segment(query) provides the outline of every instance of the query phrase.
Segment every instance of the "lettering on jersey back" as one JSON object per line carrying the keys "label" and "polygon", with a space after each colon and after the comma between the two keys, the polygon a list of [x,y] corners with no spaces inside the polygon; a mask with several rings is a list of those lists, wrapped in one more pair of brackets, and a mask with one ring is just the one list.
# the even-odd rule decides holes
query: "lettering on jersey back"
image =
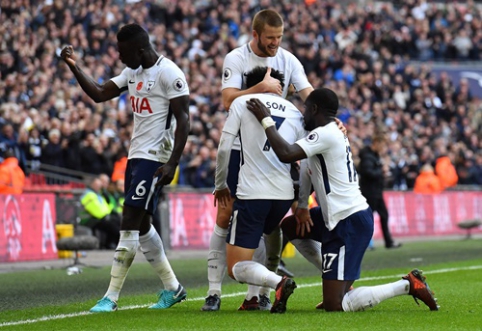
{"label": "lettering on jersey back", "polygon": [[286,106],[281,104],[279,104],[275,102],[271,102],[267,101],[266,104],[267,108],[270,109],[278,109],[284,112],[286,108]]}
{"label": "lettering on jersey back", "polygon": [[151,107],[147,98],[141,97],[130,96],[130,99],[133,112],[138,113],[143,113],[141,112],[146,111],[149,113],[153,113]]}

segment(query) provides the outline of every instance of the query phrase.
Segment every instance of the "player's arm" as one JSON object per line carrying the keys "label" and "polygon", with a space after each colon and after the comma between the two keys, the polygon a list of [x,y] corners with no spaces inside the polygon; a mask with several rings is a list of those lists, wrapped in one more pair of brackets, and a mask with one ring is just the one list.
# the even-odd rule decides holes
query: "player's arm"
{"label": "player's arm", "polygon": [[307,158],[305,151],[297,144],[288,144],[278,132],[274,121],[271,117],[269,110],[265,106],[259,99],[254,98],[247,101],[247,107],[256,117],[265,129],[265,132],[271,146],[281,162],[288,163]]}
{"label": "player's arm", "polygon": [[189,110],[189,95],[183,95],[169,100],[170,102],[170,107],[176,120],[177,125],[175,130],[173,151],[168,161],[156,171],[155,176],[158,176],[162,171],[162,176],[156,185],[168,185],[173,179],[175,174],[176,168],[178,165],[189,134],[190,127]]}
{"label": "player's arm", "polygon": [[297,221],[297,226],[296,233],[304,238],[304,235],[311,232],[311,228],[313,225],[308,208],[308,204],[311,193],[311,187],[312,185],[310,177],[308,173],[307,164],[307,160],[302,160],[300,164],[300,188],[299,195],[298,206],[295,212],[295,216]]}
{"label": "player's arm", "polygon": [[103,84],[99,84],[93,79],[85,74],[77,64],[74,58],[74,52],[72,46],[67,46],[62,49],[61,53],[61,57],[65,62],[68,66],[76,78],[79,84],[84,91],[91,99],[97,103],[103,102],[114,98],[120,95],[122,91],[113,81],[109,80]]}
{"label": "player's arm", "polygon": [[222,207],[226,207],[230,199],[230,192],[227,183],[228,168],[230,155],[230,152],[236,136],[228,132],[223,131],[220,139],[220,143],[218,148],[216,164],[215,183],[215,193],[214,206],[216,206],[216,202],[218,201]]}
{"label": "player's arm", "polygon": [[303,103],[311,93],[314,90],[312,86],[310,86],[298,92],[300,97],[302,99]]}
{"label": "player's arm", "polygon": [[226,110],[229,110],[232,102],[238,97],[243,95],[257,93],[273,93],[281,95],[283,91],[283,89],[279,80],[271,77],[271,68],[268,68],[267,72],[262,81],[248,89],[242,90],[237,88],[229,87],[222,89],[222,97],[223,105]]}

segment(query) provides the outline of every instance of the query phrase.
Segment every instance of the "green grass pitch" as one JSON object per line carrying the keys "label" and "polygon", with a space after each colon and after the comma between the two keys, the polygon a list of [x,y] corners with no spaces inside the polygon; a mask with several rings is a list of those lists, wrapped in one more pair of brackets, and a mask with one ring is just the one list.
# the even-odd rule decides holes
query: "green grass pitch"
{"label": "green grass pitch", "polygon": [[98,268],[84,268],[83,274],[68,276],[64,270],[40,270],[0,274],[0,330],[221,330],[482,330],[482,239],[461,240],[406,242],[402,248],[394,250],[378,248],[365,254],[361,279],[355,283],[355,287],[380,284],[395,281],[415,267],[422,269],[427,276],[427,281],[437,295],[440,311],[432,312],[422,303],[419,307],[409,295],[390,299],[367,311],[354,313],[328,313],[313,309],[321,299],[321,279],[316,269],[297,253],[295,257],[285,260],[289,269],[295,273],[295,280],[298,286],[288,303],[287,313],[280,315],[262,311],[249,312],[237,310],[244,297],[246,286],[237,283],[226,277],[224,281],[221,312],[200,312],[207,290],[206,263],[204,259],[171,261],[178,278],[188,291],[188,300],[165,311],[151,311],[146,308],[157,300],[156,293],[160,288],[160,282],[147,263],[133,263],[119,301],[119,311],[107,314],[92,314],[87,312],[106,291],[109,280],[110,267]]}

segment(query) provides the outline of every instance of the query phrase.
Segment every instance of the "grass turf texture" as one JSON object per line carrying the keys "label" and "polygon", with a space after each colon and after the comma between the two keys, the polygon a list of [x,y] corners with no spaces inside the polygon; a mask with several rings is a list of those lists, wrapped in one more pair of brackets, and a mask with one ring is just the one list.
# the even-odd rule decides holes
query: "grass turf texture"
{"label": "grass turf texture", "polygon": [[[224,282],[221,312],[200,312],[207,289],[205,260],[177,260],[171,261],[180,281],[188,291],[188,300],[167,310],[159,311],[148,310],[147,306],[155,302],[160,282],[147,263],[135,263],[130,271],[119,301],[120,311],[108,314],[91,314],[87,312],[105,292],[109,281],[109,267],[98,269],[85,268],[83,274],[68,276],[64,270],[45,270],[0,274],[0,330],[7,330],[238,330],[305,330],[320,329],[341,330],[405,330],[409,329],[432,330],[482,330],[482,306],[479,301],[482,294],[482,239],[429,242],[407,242],[401,249],[391,250],[378,248],[365,254],[362,270],[362,280],[355,282],[355,286],[374,285],[395,281],[415,267],[424,270],[429,284],[435,292],[441,307],[439,312],[431,312],[422,302],[419,308],[410,295],[398,297],[383,302],[374,308],[361,313],[329,313],[313,309],[321,299],[321,281],[315,268],[298,254],[294,258],[286,260],[288,268],[295,273],[298,286],[288,303],[288,309],[285,315],[277,315],[266,312],[240,312],[236,310],[243,300],[246,287],[226,278]],[[32,323],[25,324],[28,319]]]}

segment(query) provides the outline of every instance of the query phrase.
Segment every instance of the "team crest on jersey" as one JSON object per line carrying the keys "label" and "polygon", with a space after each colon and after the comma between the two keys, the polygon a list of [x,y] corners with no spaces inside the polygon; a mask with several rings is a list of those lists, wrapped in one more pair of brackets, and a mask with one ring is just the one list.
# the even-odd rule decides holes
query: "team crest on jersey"
{"label": "team crest on jersey", "polygon": [[150,91],[154,86],[155,84],[155,80],[149,80],[147,83],[147,84],[146,88],[149,93]]}
{"label": "team crest on jersey", "polygon": [[227,68],[225,70],[224,69],[223,78],[225,82],[227,81],[231,78],[232,74],[232,73],[231,69]]}
{"label": "team crest on jersey", "polygon": [[176,79],[173,83],[173,86],[176,91],[181,91],[183,90],[185,86],[185,82],[180,78]]}
{"label": "team crest on jersey", "polygon": [[317,141],[319,136],[318,135],[316,132],[311,132],[306,138],[307,141],[311,143],[313,143]]}

